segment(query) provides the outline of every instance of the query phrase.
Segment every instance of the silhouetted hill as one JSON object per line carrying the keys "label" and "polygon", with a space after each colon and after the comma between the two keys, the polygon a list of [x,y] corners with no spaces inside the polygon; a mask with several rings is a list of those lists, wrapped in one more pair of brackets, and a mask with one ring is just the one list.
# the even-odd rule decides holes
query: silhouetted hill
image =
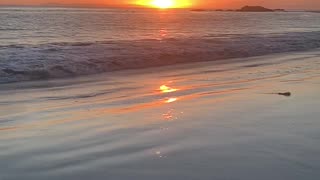
{"label": "silhouetted hill", "polygon": [[243,7],[239,10],[237,11],[246,12],[272,12],[275,10],[264,8],[266,7],[258,6],[245,6]]}
{"label": "silhouetted hill", "polygon": [[286,10],[284,9],[270,9],[260,6],[245,6],[240,9],[217,9],[214,11],[218,11],[233,12],[286,12]]}

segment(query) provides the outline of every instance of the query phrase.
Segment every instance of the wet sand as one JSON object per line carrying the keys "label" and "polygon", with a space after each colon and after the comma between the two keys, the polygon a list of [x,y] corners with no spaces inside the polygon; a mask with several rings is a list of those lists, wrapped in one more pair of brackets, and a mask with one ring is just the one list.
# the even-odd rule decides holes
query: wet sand
{"label": "wet sand", "polygon": [[[283,179],[298,180],[313,180],[320,176],[320,119],[320,50],[307,52],[282,54],[214,62],[196,63],[138,70],[123,71],[70,79],[4,84],[0,85],[0,180],[23,179],[78,179],[134,179],[141,180],[160,179],[257,180]],[[278,95],[290,91],[290,96]]]}

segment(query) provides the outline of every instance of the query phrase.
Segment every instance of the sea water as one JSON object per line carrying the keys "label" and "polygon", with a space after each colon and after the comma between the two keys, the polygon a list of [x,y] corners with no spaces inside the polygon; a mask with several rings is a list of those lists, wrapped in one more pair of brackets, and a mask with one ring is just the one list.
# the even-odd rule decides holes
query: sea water
{"label": "sea water", "polygon": [[301,51],[320,47],[320,14],[308,12],[284,12],[262,13],[228,12],[196,12],[188,10],[121,9],[54,8],[38,8],[1,7],[0,12],[0,79],[1,83],[30,80],[71,77],[125,69],[141,68],[199,61],[208,61],[232,58],[253,56],[292,51]]}

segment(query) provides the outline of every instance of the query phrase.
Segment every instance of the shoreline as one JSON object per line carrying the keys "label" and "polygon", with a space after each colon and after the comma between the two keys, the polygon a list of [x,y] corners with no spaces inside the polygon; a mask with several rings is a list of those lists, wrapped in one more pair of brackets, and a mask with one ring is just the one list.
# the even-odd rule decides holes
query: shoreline
{"label": "shoreline", "polygon": [[119,70],[108,72],[103,72],[96,74],[92,74],[73,77],[58,78],[38,80],[22,81],[18,82],[0,83],[0,90],[6,90],[7,88],[20,86],[23,87],[38,87],[36,86],[43,87],[50,87],[55,85],[59,86],[62,84],[67,84],[73,81],[81,83],[90,82],[90,79],[96,79],[94,78],[102,79],[99,77],[108,77],[112,76],[115,77],[120,76],[124,76],[128,73],[139,74],[149,73],[153,74],[158,71],[171,71],[175,69],[191,69],[196,67],[199,68],[207,66],[223,65],[232,64],[249,64],[247,67],[254,66],[256,65],[250,65],[250,64],[261,63],[261,65],[267,64],[278,63],[282,63],[282,61],[274,62],[271,60],[275,57],[281,57],[281,56],[290,58],[291,56],[298,55],[303,55],[310,54],[310,57],[320,55],[320,48],[310,50],[298,52],[291,52],[277,53],[266,55],[255,56],[242,58],[236,58],[224,59],[212,61],[206,61],[194,62],[180,63],[169,65],[165,65],[156,67],[138,68]]}
{"label": "shoreline", "polygon": [[[0,49],[0,54],[4,59],[0,64],[3,68],[0,71],[1,79],[0,84],[12,83],[22,81],[48,80],[53,79],[61,79],[70,77],[85,76],[109,72],[113,72],[131,69],[143,69],[148,68],[172,66],[176,64],[185,64],[197,62],[226,61],[238,58],[246,58],[283,53],[291,53],[318,50],[320,45],[317,40],[317,32],[312,32],[316,34],[311,36],[308,40],[296,39],[298,41],[305,41],[303,46],[296,47],[298,42],[295,42],[291,46],[289,42],[278,42],[274,44],[262,43],[254,44],[260,39],[257,37],[252,37],[247,40],[243,40],[244,37],[240,38],[236,44],[213,39],[205,39],[201,40],[193,39],[177,40],[173,39],[136,41],[132,44],[127,42],[115,43],[78,43],[75,45],[69,44],[44,45],[37,47],[13,47]],[[264,41],[273,41],[272,37],[265,38],[261,37]],[[290,42],[297,38],[294,34]],[[81,56],[85,51],[86,55]],[[279,46],[282,48],[274,49]],[[28,60],[28,63],[22,63]]]}
{"label": "shoreline", "polygon": [[[241,59],[234,59],[232,63],[214,62],[204,62],[182,65],[116,72],[71,79],[63,79],[38,82],[25,82],[1,85],[0,96],[0,179],[49,179],[102,179],[119,180],[136,179],[149,180],[178,179],[182,177],[207,180],[220,179],[254,180],[287,179],[295,180],[312,179],[319,176],[320,160],[317,155],[320,149],[318,141],[319,131],[320,51],[298,53],[290,53]],[[291,92],[291,96],[284,96],[276,93]]]}

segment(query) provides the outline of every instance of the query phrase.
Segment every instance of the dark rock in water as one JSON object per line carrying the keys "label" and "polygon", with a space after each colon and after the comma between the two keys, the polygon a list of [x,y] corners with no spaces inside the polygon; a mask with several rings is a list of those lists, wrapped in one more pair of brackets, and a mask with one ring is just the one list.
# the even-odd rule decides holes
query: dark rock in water
{"label": "dark rock in water", "polygon": [[272,11],[279,12],[286,12],[286,10],[284,9],[275,9]]}
{"label": "dark rock in water", "polygon": [[274,10],[265,8],[266,7],[258,6],[245,6],[239,10],[237,11],[246,12],[274,12]]}
{"label": "dark rock in water", "polygon": [[287,97],[291,96],[291,92],[286,92],[284,93],[278,93],[278,95],[287,96]]}
{"label": "dark rock in water", "polygon": [[291,92],[285,92],[283,93],[265,93],[268,94],[279,95],[289,97],[292,95]]}

